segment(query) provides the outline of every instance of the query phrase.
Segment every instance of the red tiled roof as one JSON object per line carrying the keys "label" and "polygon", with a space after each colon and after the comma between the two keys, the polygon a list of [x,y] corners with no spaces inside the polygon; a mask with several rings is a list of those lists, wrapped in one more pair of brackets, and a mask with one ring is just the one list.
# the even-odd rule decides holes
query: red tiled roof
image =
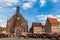
{"label": "red tiled roof", "polygon": [[5,28],[1,28],[2,31],[5,31],[7,29]]}
{"label": "red tiled roof", "polygon": [[3,32],[7,31],[6,30],[6,28],[4,28],[0,27],[0,34],[5,34]]}
{"label": "red tiled roof", "polygon": [[33,27],[43,27],[41,23],[33,23]]}
{"label": "red tiled roof", "polygon": [[8,29],[4,28],[1,27],[0,30],[0,32],[6,31]]}
{"label": "red tiled roof", "polygon": [[58,22],[56,18],[47,18],[50,23],[52,23],[57,24]]}

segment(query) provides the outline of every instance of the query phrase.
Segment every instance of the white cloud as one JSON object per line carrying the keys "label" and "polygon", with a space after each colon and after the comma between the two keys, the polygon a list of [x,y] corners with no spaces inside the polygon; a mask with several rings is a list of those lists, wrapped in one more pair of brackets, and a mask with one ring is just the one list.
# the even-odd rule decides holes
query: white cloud
{"label": "white cloud", "polygon": [[32,7],[32,3],[30,2],[26,3],[23,3],[22,8],[26,10],[27,8],[31,8]]}
{"label": "white cloud", "polygon": [[1,24],[0,26],[4,28],[6,27],[6,24]]}
{"label": "white cloud", "polygon": [[39,15],[35,16],[39,19],[38,20],[42,21],[41,20],[43,21],[40,23],[45,24],[46,20],[48,17],[52,18],[56,18],[59,22],[60,20],[60,15],[53,15],[49,14],[47,15]]}
{"label": "white cloud", "polygon": [[50,0],[55,3],[59,1],[60,0]]}
{"label": "white cloud", "polygon": [[31,8],[33,5],[37,0],[27,0],[28,2],[22,4],[22,8],[26,10],[27,8]]}
{"label": "white cloud", "polygon": [[37,15],[36,17],[40,20],[46,20],[48,18],[46,17],[55,18],[59,21],[60,21],[60,15],[54,15],[48,14],[50,15]]}
{"label": "white cloud", "polygon": [[0,22],[1,24],[3,20],[0,20]]}
{"label": "white cloud", "polygon": [[0,5],[3,6],[9,6],[16,5],[18,2],[18,0],[0,0]]}
{"label": "white cloud", "polygon": [[46,20],[46,15],[37,15],[36,17],[40,20]]}
{"label": "white cloud", "polygon": [[56,18],[56,16],[49,14],[51,15],[47,15],[47,17],[54,18]]}
{"label": "white cloud", "polygon": [[44,6],[46,2],[46,0],[40,0],[40,7]]}
{"label": "white cloud", "polygon": [[60,21],[60,15],[56,15],[58,21]]}
{"label": "white cloud", "polygon": [[2,20],[0,20],[0,26],[2,27],[6,27],[6,24],[2,24],[5,22]]}
{"label": "white cloud", "polygon": [[46,21],[42,21],[41,23],[43,24],[41,25],[45,25]]}
{"label": "white cloud", "polygon": [[38,0],[21,0],[24,2],[25,1],[32,2],[36,2]]}
{"label": "white cloud", "polygon": [[36,2],[38,0],[27,0],[30,2]]}
{"label": "white cloud", "polygon": [[[27,8],[31,8],[36,1],[37,3],[37,0],[22,0],[25,1],[29,1],[25,3],[23,3],[22,8],[27,9]],[[42,7],[46,4],[46,0],[39,0],[40,2],[40,7]],[[58,0],[49,0],[53,2],[58,2]]]}
{"label": "white cloud", "polygon": [[12,9],[12,10],[16,10],[16,7],[15,7],[13,8]]}

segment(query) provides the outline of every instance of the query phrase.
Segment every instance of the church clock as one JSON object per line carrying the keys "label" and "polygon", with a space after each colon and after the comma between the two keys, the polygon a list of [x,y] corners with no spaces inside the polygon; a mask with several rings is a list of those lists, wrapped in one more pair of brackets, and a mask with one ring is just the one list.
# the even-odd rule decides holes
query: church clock
{"label": "church clock", "polygon": [[18,20],[21,18],[17,17],[17,21]]}

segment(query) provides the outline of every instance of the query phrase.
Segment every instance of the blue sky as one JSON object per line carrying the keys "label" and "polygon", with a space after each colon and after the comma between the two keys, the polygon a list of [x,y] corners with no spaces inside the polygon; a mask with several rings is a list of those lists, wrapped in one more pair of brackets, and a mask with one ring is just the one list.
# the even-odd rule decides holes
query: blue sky
{"label": "blue sky", "polygon": [[7,20],[9,20],[16,12],[16,6],[18,5],[20,8],[20,14],[28,21],[29,29],[31,26],[33,21],[34,22],[39,22],[43,24],[45,24],[47,17],[55,18],[59,20],[57,21],[60,21],[60,0],[0,0],[0,26],[1,26],[5,27],[7,22]]}

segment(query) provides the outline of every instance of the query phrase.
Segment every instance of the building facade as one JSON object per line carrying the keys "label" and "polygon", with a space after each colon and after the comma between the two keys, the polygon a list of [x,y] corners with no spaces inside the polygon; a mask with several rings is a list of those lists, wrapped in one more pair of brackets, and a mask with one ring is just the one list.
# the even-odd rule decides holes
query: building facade
{"label": "building facade", "polygon": [[35,34],[40,33],[44,32],[45,29],[44,28],[42,24],[40,23],[33,23],[31,28],[30,29],[31,34],[32,33],[37,33]]}
{"label": "building facade", "polygon": [[7,31],[6,29],[7,33],[9,33],[11,35],[16,36],[14,37],[19,36],[21,36],[19,35],[23,32],[28,32],[28,26],[27,22],[22,16],[19,11],[19,9],[18,5],[16,9],[16,13],[17,14],[13,15],[11,19],[7,21],[7,27],[6,25]]}
{"label": "building facade", "polygon": [[0,27],[0,36],[2,34],[6,34],[7,32],[6,33],[6,28],[4,28]]}
{"label": "building facade", "polygon": [[60,31],[60,24],[57,19],[53,18],[47,18],[46,24],[45,27],[45,32],[50,33],[59,33]]}

